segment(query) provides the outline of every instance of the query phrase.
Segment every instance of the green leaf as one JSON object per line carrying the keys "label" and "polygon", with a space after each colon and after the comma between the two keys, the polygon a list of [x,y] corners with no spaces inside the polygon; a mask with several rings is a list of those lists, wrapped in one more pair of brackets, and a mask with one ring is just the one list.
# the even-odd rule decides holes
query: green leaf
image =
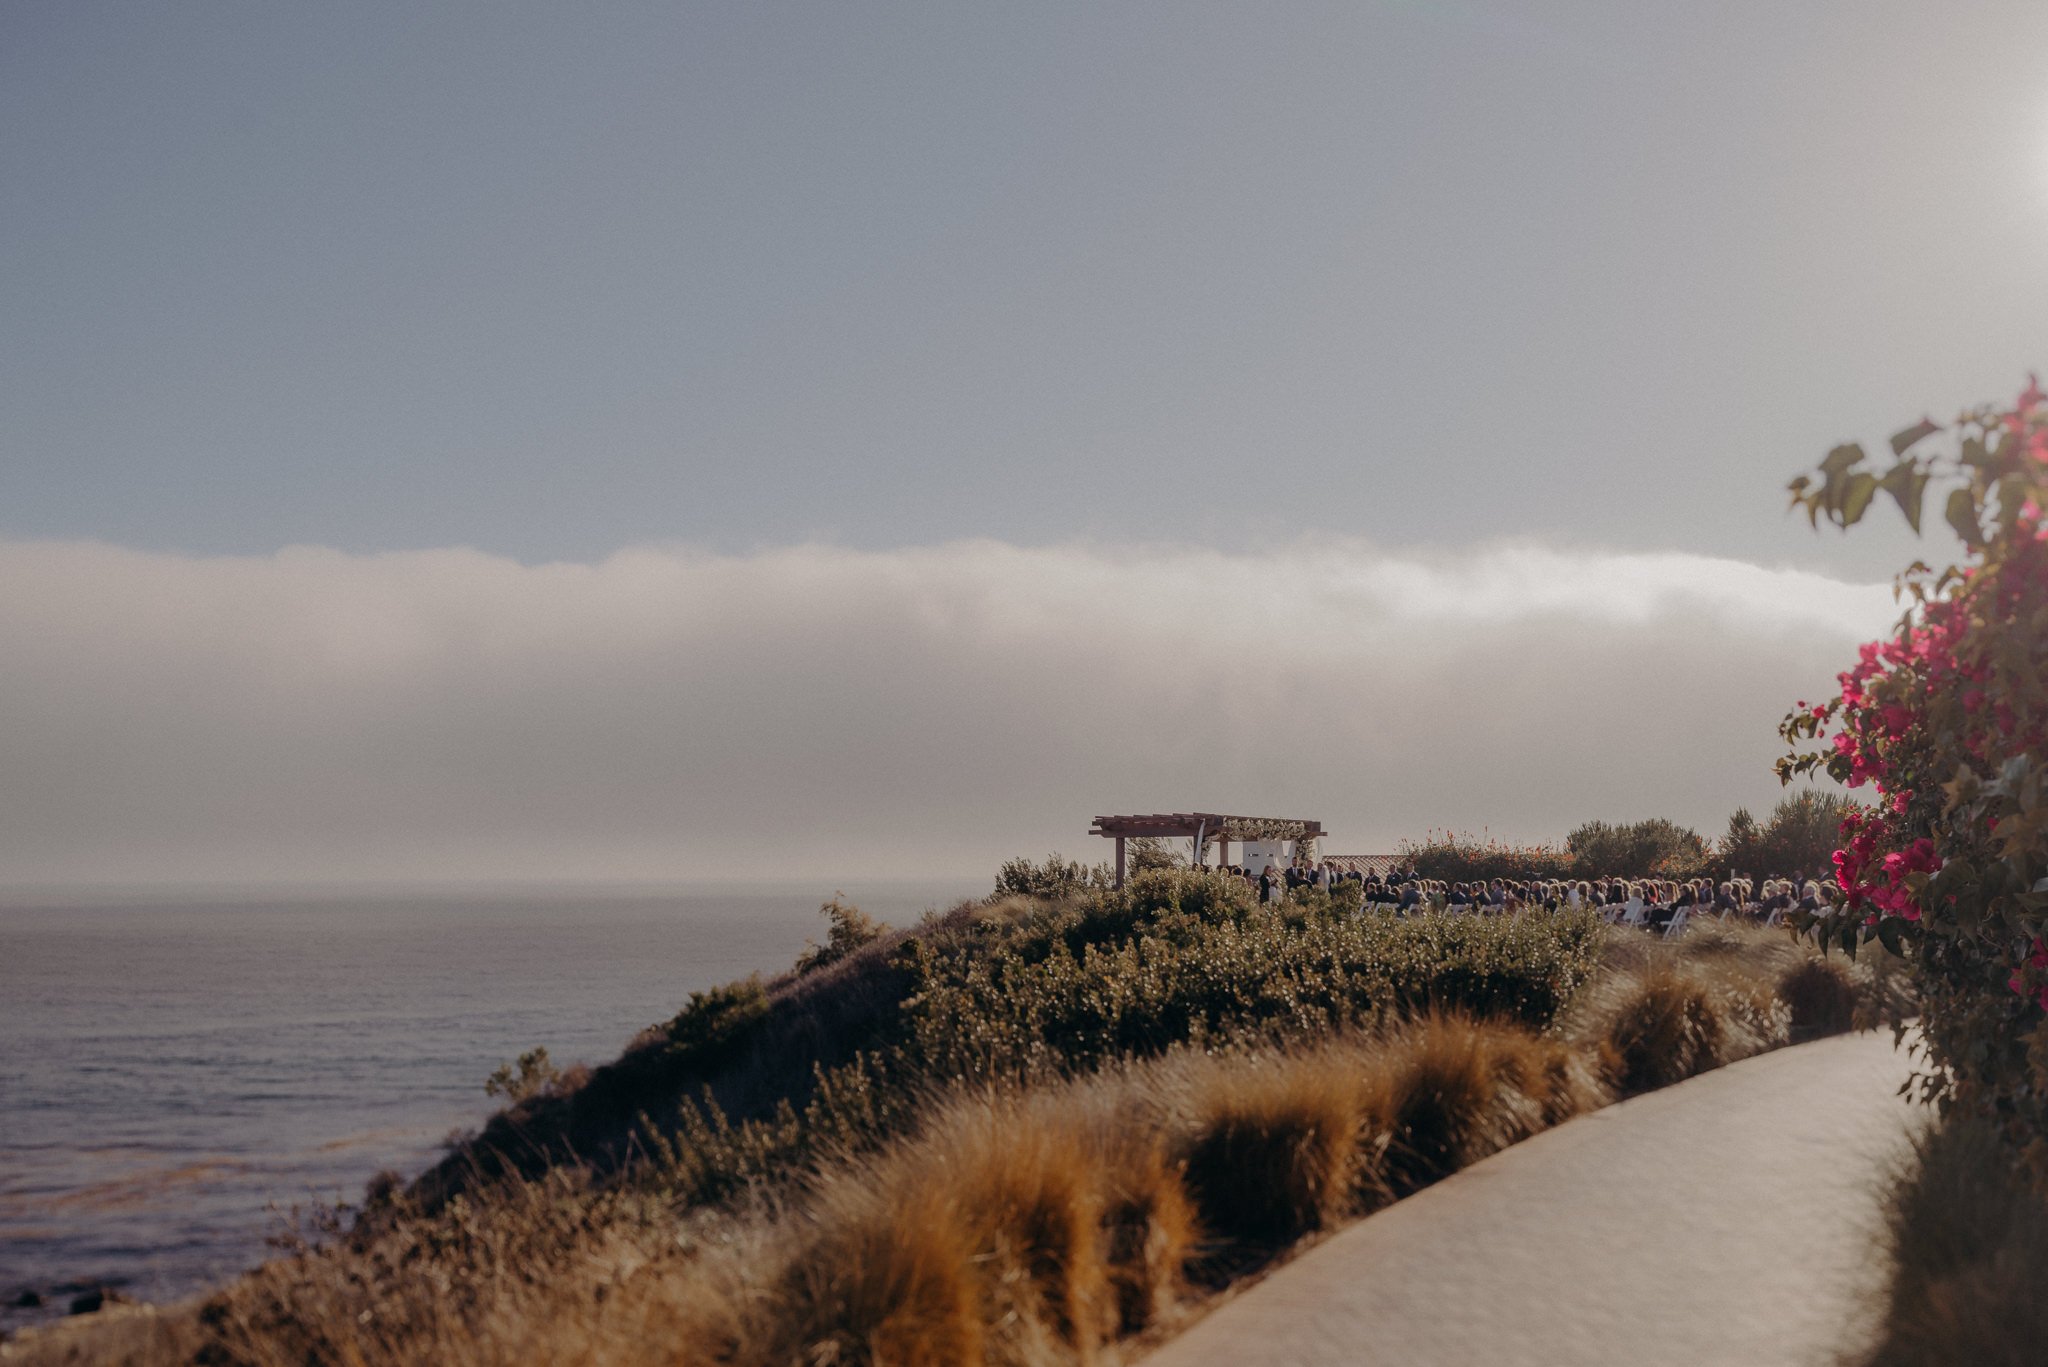
{"label": "green leaf", "polygon": [[2015,471],[2000,478],[1994,487],[1999,503],[1998,524],[2003,531],[2010,533],[2017,527],[2022,509],[2035,498],[2036,486],[2026,473]]}
{"label": "green leaf", "polygon": [[1853,525],[1861,519],[1878,487],[1878,477],[1862,471],[1847,478],[1841,498],[1840,513],[1841,525],[1845,527]]}
{"label": "green leaf", "polygon": [[1894,955],[1903,955],[1903,924],[1899,918],[1887,916],[1880,919],[1877,925],[1877,936],[1885,949]]}
{"label": "green leaf", "polygon": [[1821,464],[1820,471],[1832,481],[1865,459],[1865,452],[1859,443],[1849,443],[1836,446],[1831,450]]}
{"label": "green leaf", "polygon": [[1940,431],[1941,427],[1929,418],[1924,418],[1918,423],[1893,434],[1889,441],[1895,455],[1902,456],[1911,447],[1928,436]]}
{"label": "green leaf", "polygon": [[1877,484],[1894,499],[1916,536],[1920,531],[1921,517],[1925,490],[1930,478],[1912,459],[1901,459]]}
{"label": "green leaf", "polygon": [[1981,910],[1977,899],[1973,896],[1964,895],[1955,901],[1952,912],[1958,928],[1965,936],[1974,937],[1981,927]]}
{"label": "green leaf", "polygon": [[1978,512],[1975,500],[1968,489],[1959,488],[1951,491],[1946,506],[1946,519],[1957,534],[1971,549],[1981,548],[1985,542],[1978,520]]}

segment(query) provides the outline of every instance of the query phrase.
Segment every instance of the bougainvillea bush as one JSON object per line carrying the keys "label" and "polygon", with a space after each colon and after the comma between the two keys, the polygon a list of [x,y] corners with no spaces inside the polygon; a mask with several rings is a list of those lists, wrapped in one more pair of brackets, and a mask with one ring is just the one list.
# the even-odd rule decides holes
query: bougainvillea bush
{"label": "bougainvillea bush", "polygon": [[1882,491],[1918,532],[1931,492],[1965,548],[1963,563],[1938,571],[1916,563],[1897,582],[1905,613],[1889,637],[1864,645],[1833,699],[1799,706],[1782,727],[1793,752],[1779,764],[1783,778],[1820,771],[1877,799],[1843,821],[1833,905],[1816,920],[1820,935],[1850,952],[1874,938],[1914,962],[1929,1060],[1921,1092],[1944,1109],[1984,1117],[2048,1180],[2048,807],[2042,800],[2048,718],[2048,401],[2033,381],[2012,405],[1976,409],[1946,426],[1925,420],[1891,438],[1892,464],[1879,474],[1860,445],[1837,446],[1814,474],[1792,482],[1793,506],[1845,528],[1858,522]]}

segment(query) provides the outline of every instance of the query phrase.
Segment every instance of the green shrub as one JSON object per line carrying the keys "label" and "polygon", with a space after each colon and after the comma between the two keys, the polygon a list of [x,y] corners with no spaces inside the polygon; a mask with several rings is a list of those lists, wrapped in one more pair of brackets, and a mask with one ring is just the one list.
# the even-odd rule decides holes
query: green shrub
{"label": "green shrub", "polygon": [[838,962],[861,948],[880,939],[888,928],[864,913],[858,907],[844,901],[842,893],[835,893],[833,898],[821,905],[820,912],[829,922],[828,938],[823,945],[810,944],[795,963],[795,972],[801,976]]}
{"label": "green shrub", "polygon": [[[883,963],[896,1003],[877,1009],[864,1033],[832,1042],[855,1052],[843,1062],[820,1063],[803,1095],[783,1090],[755,1113],[733,1117],[708,1097],[677,1101],[642,1133],[642,1142],[667,1154],[658,1179],[689,1200],[712,1199],[823,1152],[864,1145],[910,1122],[920,1087],[958,1082],[1043,1079],[1084,1073],[1118,1059],[1156,1055],[1175,1045],[1304,1039],[1392,1014],[1441,1008],[1548,1029],[1598,966],[1605,930],[1591,913],[1495,918],[1335,913],[1325,899],[1305,898],[1283,916],[1261,909],[1242,880],[1182,869],[1154,871],[1085,898],[960,909],[907,936]],[[781,1039],[770,1007],[744,989],[736,997],[700,993],[669,1032],[687,1038],[700,1066],[743,1036]]]}
{"label": "green shrub", "polygon": [[941,1078],[1017,1075],[1045,1067],[1084,1069],[1116,1056],[1152,1054],[1178,1042],[1302,1036],[1366,1020],[1384,1012],[1444,1008],[1546,1028],[1596,967],[1602,926],[1591,913],[1511,918],[1302,914],[1300,924],[1254,910],[1239,880],[1159,872],[1064,920],[1021,927],[1013,942],[950,958],[934,953],[910,960],[918,978],[905,1046],[918,1066]]}
{"label": "green shrub", "polygon": [[1108,888],[1113,880],[1113,873],[1107,864],[1085,865],[1077,861],[1065,859],[1055,851],[1040,864],[1021,857],[1004,862],[998,873],[990,900],[995,901],[1010,897],[1027,897],[1056,899],[1078,896],[1092,890]]}
{"label": "green shrub", "polygon": [[552,1063],[544,1046],[521,1054],[515,1064],[501,1064],[485,1082],[484,1090],[487,1096],[503,1096],[515,1103],[546,1092],[558,1079],[559,1073]]}
{"label": "green shrub", "polygon": [[737,982],[691,993],[683,1010],[664,1027],[670,1057],[688,1062],[695,1069],[710,1070],[725,1062],[744,1039],[749,1029],[767,1014],[770,1002],[757,975]]}

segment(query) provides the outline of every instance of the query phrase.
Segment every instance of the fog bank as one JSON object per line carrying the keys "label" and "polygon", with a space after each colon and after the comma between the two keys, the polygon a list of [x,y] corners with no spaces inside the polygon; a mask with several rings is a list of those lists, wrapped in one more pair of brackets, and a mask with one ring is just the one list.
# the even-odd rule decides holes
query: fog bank
{"label": "fog bank", "polygon": [[976,541],[876,552],[810,545],[724,556],[682,547],[636,546],[594,564],[527,565],[463,548],[365,556],[303,546],[260,557],[188,557],[76,542],[0,541],[0,881],[538,879],[981,874],[1012,852],[1103,855],[1084,832],[1096,812],[1202,808],[1323,819],[1334,851],[1376,852],[1442,824],[1552,839],[1583,819],[1666,815],[1716,834],[1733,805],[1774,799],[1775,722],[1794,700],[1813,696],[1895,612],[1888,589],[1723,559],[1498,544],[1427,556],[1318,539],[1246,556],[1182,547],[1025,546]]}

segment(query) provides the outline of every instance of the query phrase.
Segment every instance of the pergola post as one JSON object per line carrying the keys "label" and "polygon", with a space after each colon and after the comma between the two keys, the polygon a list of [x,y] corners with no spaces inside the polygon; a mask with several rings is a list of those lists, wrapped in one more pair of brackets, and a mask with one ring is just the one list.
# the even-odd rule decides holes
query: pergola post
{"label": "pergola post", "polygon": [[1124,836],[1119,835],[1114,838],[1114,880],[1116,889],[1121,889],[1124,885],[1126,873],[1126,841]]}

